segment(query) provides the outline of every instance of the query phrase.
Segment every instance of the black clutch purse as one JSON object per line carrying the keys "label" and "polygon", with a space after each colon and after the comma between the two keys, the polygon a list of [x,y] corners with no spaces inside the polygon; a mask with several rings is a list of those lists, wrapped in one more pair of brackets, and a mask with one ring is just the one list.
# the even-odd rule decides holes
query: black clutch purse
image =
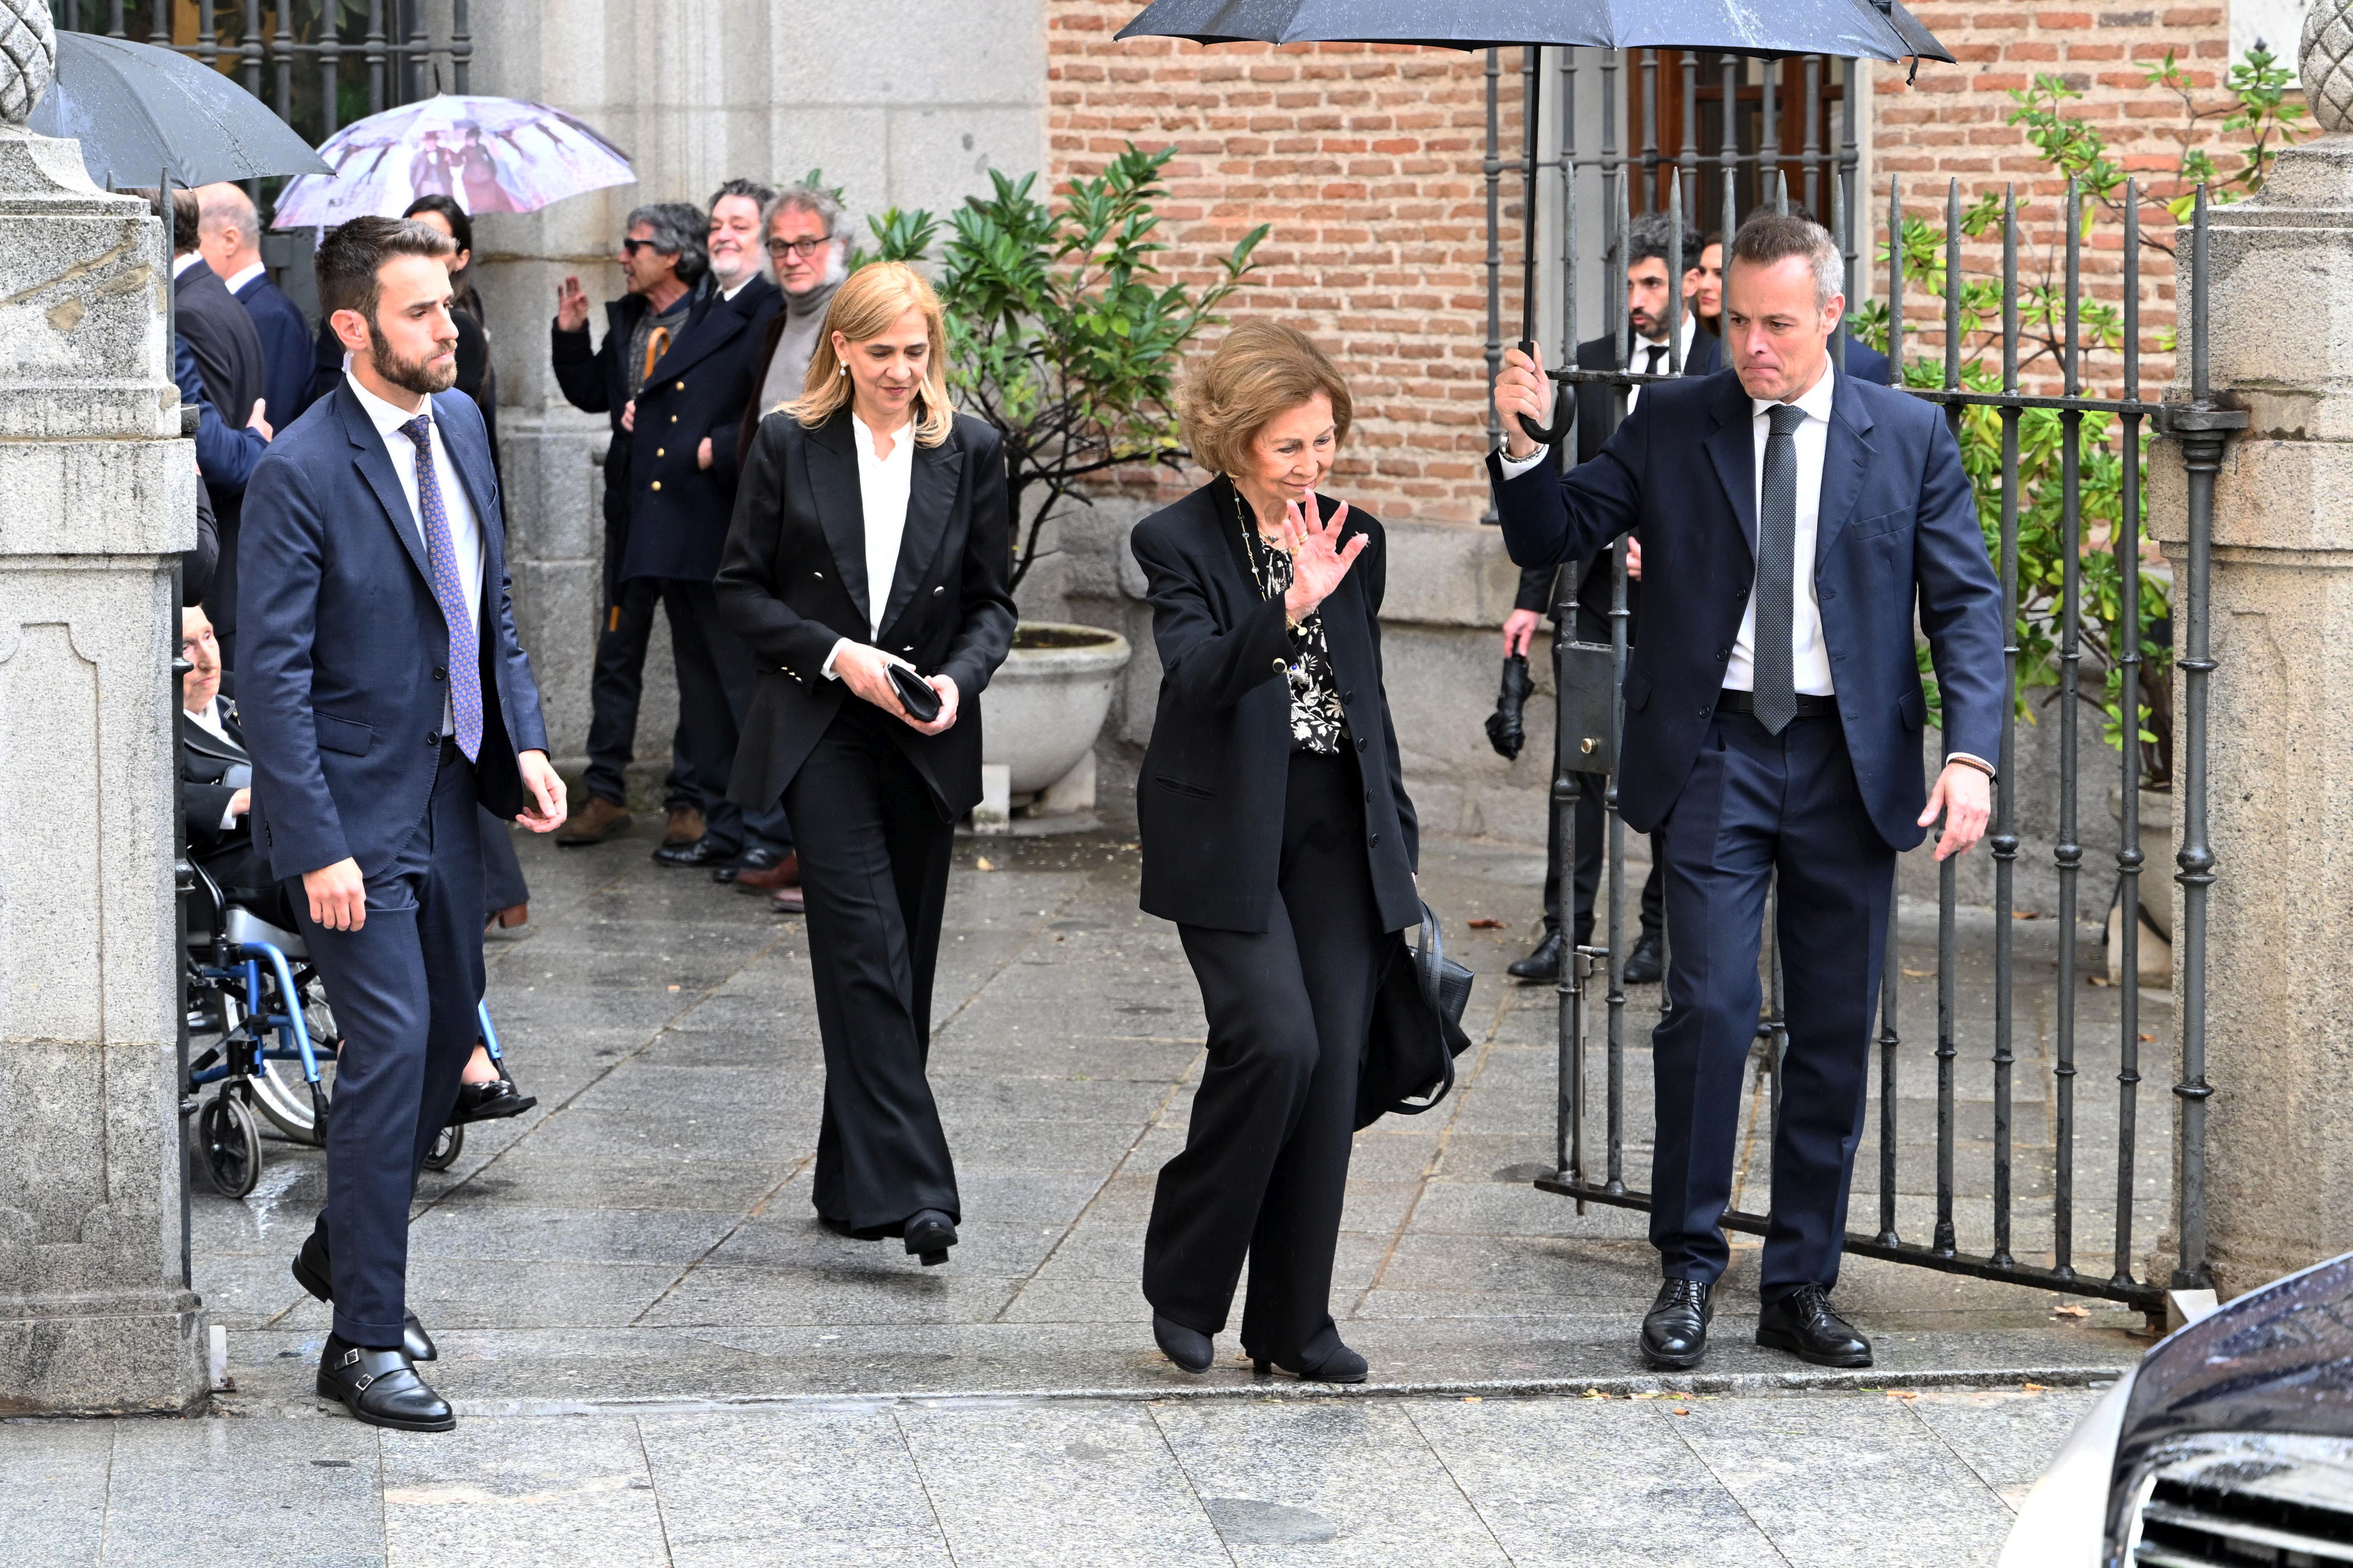
{"label": "black clutch purse", "polygon": [[1471,1046],[1461,1026],[1474,978],[1472,971],[1444,956],[1440,921],[1424,903],[1418,947],[1409,947],[1401,935],[1393,937],[1384,963],[1359,1074],[1355,1125],[1361,1130],[1386,1113],[1420,1114],[1445,1100],[1455,1083],[1454,1059]]}
{"label": "black clutch purse", "polygon": [[888,667],[888,677],[900,701],[909,714],[919,723],[929,723],[937,719],[942,708],[942,701],[938,691],[904,666],[893,664]]}

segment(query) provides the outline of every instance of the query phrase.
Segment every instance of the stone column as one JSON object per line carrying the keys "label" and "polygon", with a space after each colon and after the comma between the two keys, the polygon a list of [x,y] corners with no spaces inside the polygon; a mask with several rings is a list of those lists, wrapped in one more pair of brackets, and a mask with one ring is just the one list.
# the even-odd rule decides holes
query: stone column
{"label": "stone column", "polygon": [[[29,84],[18,49],[0,50],[0,1414],[186,1409],[205,1395],[200,1306],[185,1276],[176,1055],[171,664],[178,647],[173,558],[194,542],[195,471],[166,363],[164,238],[146,203],[101,194],[87,181],[75,142],[31,135],[20,123],[47,79],[42,58]],[[46,5],[7,5],[47,29]]]}
{"label": "stone column", "polygon": [[[2211,210],[2210,357],[2213,402],[2245,411],[2248,428],[2232,437],[2211,419],[2178,419],[2152,464],[2151,526],[2174,569],[2176,653],[2190,658],[2187,595],[2191,469],[2213,472],[2208,821],[2213,875],[2207,917],[2204,1215],[2211,1274],[2225,1298],[2353,1247],[2353,714],[2344,700],[2353,689],[2353,137],[2335,134],[2284,152],[2259,199]],[[2170,404],[2191,402],[2190,229],[2180,230],[2181,355]],[[2149,1048],[2143,1104],[2182,1081],[2178,1040]],[[2183,900],[2176,889],[2175,995],[2189,1025]],[[2151,844],[2147,876],[2174,875],[2180,858]],[[2326,130],[2349,129],[2316,90],[2311,96]],[[2193,801],[2177,799],[2175,851],[2180,851]],[[2309,88],[2329,69],[2312,58],[2309,31],[2304,79]],[[2187,674],[2177,668],[2175,712],[2186,715]],[[2189,1205],[2183,1226],[2194,1246],[2198,1208]],[[2188,1121],[2191,1100],[2176,1098],[2176,1119]],[[2338,10],[2342,0],[2320,0],[2314,15]]]}

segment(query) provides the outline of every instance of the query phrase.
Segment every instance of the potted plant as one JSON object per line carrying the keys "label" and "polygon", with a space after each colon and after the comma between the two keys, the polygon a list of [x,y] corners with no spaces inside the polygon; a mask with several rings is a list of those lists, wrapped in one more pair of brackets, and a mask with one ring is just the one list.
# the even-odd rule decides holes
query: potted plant
{"label": "potted plant", "polygon": [[[1034,173],[1016,180],[992,170],[993,191],[951,214],[935,279],[950,326],[950,384],[962,406],[994,426],[1004,437],[1009,507],[1018,536],[1010,581],[1017,591],[1047,549],[1048,527],[1073,499],[1088,505],[1087,482],[1134,464],[1178,468],[1186,458],[1171,406],[1176,374],[1187,348],[1252,269],[1251,255],[1269,230],[1259,225],[1219,260],[1219,277],[1199,290],[1159,274],[1156,203],[1167,194],[1160,177],[1175,149],[1148,153],[1130,145],[1096,177],[1073,182],[1055,206],[1036,198]],[[1131,650],[1124,637],[1098,627],[1023,621],[1013,651],[987,692],[986,764],[1007,771],[988,780],[1015,797],[1040,795],[1080,769],[1088,784],[1055,794],[1075,806],[1091,804],[1092,749]],[[930,249],[939,227],[928,214],[892,212],[871,223],[880,258],[917,261]]]}

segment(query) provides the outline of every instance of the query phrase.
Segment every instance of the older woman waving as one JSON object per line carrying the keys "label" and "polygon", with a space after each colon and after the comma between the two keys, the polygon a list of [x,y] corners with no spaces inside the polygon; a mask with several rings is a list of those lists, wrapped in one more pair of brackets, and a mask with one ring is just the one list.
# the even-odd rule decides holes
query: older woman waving
{"label": "older woman waving", "polygon": [[1240,322],[1186,390],[1181,416],[1195,457],[1219,477],[1134,528],[1131,549],[1146,575],[1163,675],[1155,727],[1138,784],[1145,911],[1174,921],[1205,999],[1210,1058],[1193,1106],[1187,1147],[1161,1169],[1145,1247],[1144,1282],[1158,1345],[1180,1368],[1206,1371],[1247,1256],[1250,1273],[1240,1341],[1261,1373],[1271,1364],[1313,1381],[1362,1382],[1367,1363],[1341,1341],[1329,1310],[1330,1283],[1353,1131],[1356,1084],[1388,934],[1418,922],[1417,833],[1383,686],[1378,621],[1387,561],[1378,521],[1317,493],[1351,421],[1348,388],[1330,362],[1300,332],[1268,321]]}
{"label": "older woman waving", "polygon": [[763,671],[737,752],[730,798],[760,808],[783,796],[797,827],[827,1084],[811,1197],[821,1222],[840,1234],[864,1239],[896,1237],[925,1265],[945,1262],[961,1215],[951,1158],[925,1074],[931,996],[955,820],[979,800],[982,741],[976,699],[1007,654],[1015,626],[1004,463],[999,437],[986,423],[952,412],[945,387],[945,331],[937,298],[922,276],[901,263],[875,263],[852,275],[833,297],[801,397],[762,418],[744,464],[715,594],[729,624],[754,649]]}

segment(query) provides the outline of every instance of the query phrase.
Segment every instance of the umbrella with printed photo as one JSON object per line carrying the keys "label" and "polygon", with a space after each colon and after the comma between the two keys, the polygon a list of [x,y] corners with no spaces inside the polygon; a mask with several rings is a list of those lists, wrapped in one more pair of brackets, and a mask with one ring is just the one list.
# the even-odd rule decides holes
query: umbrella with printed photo
{"label": "umbrella with printed photo", "polygon": [[355,216],[397,216],[420,195],[451,196],[470,215],[530,212],[567,197],[637,180],[627,154],[577,117],[539,103],[489,96],[443,94],[364,118],[333,134],[319,149],[334,172],[293,179],[278,199],[274,227],[333,226]]}
{"label": "umbrella with printed photo", "polygon": [[[1894,60],[1954,59],[1899,0],[1778,0],[1768,8],[1746,0],[1155,0],[1115,37],[1176,37],[1206,45],[1242,42],[1282,44],[1319,42],[1420,46],[1466,50],[1507,47],[1582,47],[1609,49],[1678,48],[1766,58],[1818,55]],[[1530,74],[1525,110],[1525,211],[1535,211],[1541,72]],[[1536,329],[1536,225],[1525,225],[1523,352],[1532,353]],[[1546,442],[1565,435],[1572,406],[1565,397],[1555,414],[1557,430],[1532,433]]]}

